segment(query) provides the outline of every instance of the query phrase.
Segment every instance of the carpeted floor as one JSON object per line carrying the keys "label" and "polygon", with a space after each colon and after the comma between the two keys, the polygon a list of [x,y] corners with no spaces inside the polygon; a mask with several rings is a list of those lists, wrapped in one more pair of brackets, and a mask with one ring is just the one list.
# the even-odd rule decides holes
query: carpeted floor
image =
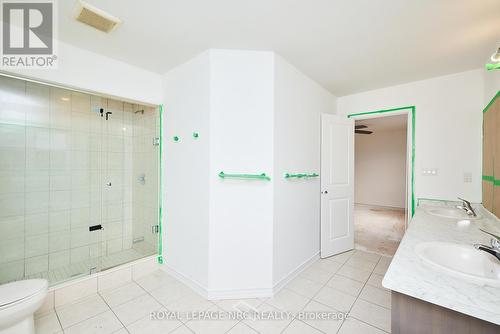
{"label": "carpeted floor", "polygon": [[404,209],[396,209],[356,204],[354,210],[355,240],[355,245],[356,249],[372,252],[384,255],[393,256],[395,253],[404,234],[405,228],[405,213]]}

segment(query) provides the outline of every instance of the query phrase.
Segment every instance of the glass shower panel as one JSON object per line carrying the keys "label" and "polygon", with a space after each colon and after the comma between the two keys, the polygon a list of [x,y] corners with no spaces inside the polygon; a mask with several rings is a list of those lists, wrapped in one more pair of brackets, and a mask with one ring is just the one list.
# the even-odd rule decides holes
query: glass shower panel
{"label": "glass shower panel", "polygon": [[110,268],[123,263],[130,261],[123,253],[128,249],[124,243],[124,234],[126,227],[125,207],[127,202],[126,196],[128,195],[124,181],[124,173],[127,167],[124,157],[124,145],[125,131],[123,125],[123,114],[124,102],[107,99],[107,106],[104,110],[103,155],[102,153],[103,164],[102,175],[104,179],[103,200],[103,234],[104,238],[103,243],[103,247],[102,268]]}
{"label": "glass shower panel", "polygon": [[102,196],[98,202],[101,206],[101,210],[95,210],[101,214],[102,234],[102,241],[99,245],[100,253],[98,266],[99,270],[104,270],[150,255],[157,254],[158,236],[158,189],[158,163],[159,147],[154,145],[154,139],[159,130],[159,122],[158,113],[154,108],[146,107],[115,100],[94,97],[91,110],[99,110],[101,124],[94,129],[101,129],[100,137],[99,172],[96,176],[100,178],[100,192],[95,191]]}
{"label": "glass shower panel", "polygon": [[160,125],[159,110],[155,108],[140,105],[136,105],[132,116],[133,130],[132,184],[133,202],[132,208],[133,218],[132,224],[133,238],[133,251],[144,256],[158,253],[159,218],[159,133]]}
{"label": "glass shower panel", "polygon": [[102,237],[100,231],[91,231],[90,227],[96,222],[91,217],[91,206],[93,195],[91,184],[92,171],[96,169],[99,162],[96,158],[96,153],[91,144],[92,139],[91,126],[94,116],[90,113],[91,100],[90,95],[58,88],[50,87],[50,143],[49,210],[49,267],[47,273],[48,278],[51,283],[61,282],[72,278],[84,276],[98,270],[97,263],[99,256],[99,251],[96,246]]}
{"label": "glass shower panel", "polygon": [[88,274],[96,265],[97,254],[91,246],[101,239],[100,232],[90,234],[90,173],[92,166],[90,143],[90,96],[76,92],[11,78],[0,77],[0,146],[0,193],[0,283],[26,278],[44,277],[53,283]]}
{"label": "glass shower panel", "polygon": [[18,279],[24,277],[25,267],[25,208],[26,204],[25,197],[26,152],[26,86],[24,82],[7,78],[0,78],[0,269],[0,283]]}
{"label": "glass shower panel", "polygon": [[47,278],[52,285],[158,253],[159,181],[159,147],[154,144],[159,132],[159,112],[154,108],[132,104],[18,79],[0,76],[0,284],[15,280],[39,277]]}
{"label": "glass shower panel", "polygon": [[103,173],[106,186],[103,192],[103,226],[104,248],[102,259],[102,268],[106,269],[150,255],[157,253],[158,228],[156,227],[158,223],[158,167],[154,165],[157,161],[158,148],[154,146],[153,140],[157,132],[157,124],[155,109],[113,100],[107,100],[104,141],[105,148],[102,155],[104,164]]}

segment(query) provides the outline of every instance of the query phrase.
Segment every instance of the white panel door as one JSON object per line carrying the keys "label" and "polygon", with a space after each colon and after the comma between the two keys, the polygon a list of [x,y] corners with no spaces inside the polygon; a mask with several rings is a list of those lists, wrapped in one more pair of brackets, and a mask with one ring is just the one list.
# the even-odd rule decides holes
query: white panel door
{"label": "white panel door", "polygon": [[321,132],[321,258],[328,257],[354,248],[354,224],[353,220],[354,182],[354,121],[346,116],[323,114]]}

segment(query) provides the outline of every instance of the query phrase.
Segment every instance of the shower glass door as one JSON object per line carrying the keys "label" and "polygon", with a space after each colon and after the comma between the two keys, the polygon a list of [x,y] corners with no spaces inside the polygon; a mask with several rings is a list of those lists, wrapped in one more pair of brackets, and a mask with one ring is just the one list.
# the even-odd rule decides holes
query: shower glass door
{"label": "shower glass door", "polygon": [[98,270],[104,270],[150,255],[156,254],[158,247],[158,208],[159,174],[158,161],[159,147],[155,145],[154,139],[157,135],[159,126],[158,111],[153,108],[132,104],[110,99],[99,98],[94,109],[100,109],[102,131],[101,170],[100,168],[101,182],[102,241],[100,245],[100,253]]}
{"label": "shower glass door", "polygon": [[0,284],[27,278],[46,278],[53,285],[158,253],[159,180],[159,147],[154,144],[159,132],[159,113],[155,108],[133,104],[0,75]]}

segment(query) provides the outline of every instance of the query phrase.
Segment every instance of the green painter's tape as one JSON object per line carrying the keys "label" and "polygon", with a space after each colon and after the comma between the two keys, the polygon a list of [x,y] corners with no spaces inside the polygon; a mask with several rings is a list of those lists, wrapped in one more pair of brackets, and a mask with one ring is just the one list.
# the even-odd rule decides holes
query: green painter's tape
{"label": "green painter's tape", "polygon": [[483,113],[486,113],[495,101],[500,95],[500,91],[498,91],[495,95],[483,110]]}
{"label": "green painter's tape", "polygon": [[485,64],[485,68],[488,70],[493,70],[500,69],[500,63],[487,63],[489,64]]}
{"label": "green painter's tape", "polygon": [[309,174],[305,173],[301,173],[295,174],[287,173],[283,176],[287,179],[292,178],[308,178],[319,177],[319,174],[315,173]]}
{"label": "green painter's tape", "polygon": [[411,106],[412,116],[412,169],[411,181],[412,187],[412,217],[414,216],[415,210],[415,195],[414,191],[415,185],[414,187],[415,173],[415,149],[416,119],[416,110],[415,106]]}
{"label": "green painter's tape", "polygon": [[483,175],[482,177],[482,181],[483,179],[484,181],[493,183],[494,186],[500,186],[500,179],[495,179],[494,176],[489,176]]}
{"label": "green painter's tape", "polygon": [[409,109],[415,110],[415,106],[407,106],[405,107],[401,107],[397,108],[380,110],[376,111],[365,112],[350,114],[349,113],[348,118],[360,116],[364,115],[377,114],[392,112],[404,110]]}
{"label": "green painter's tape", "polygon": [[409,109],[411,113],[412,121],[412,146],[411,151],[412,155],[411,160],[411,215],[413,218],[415,211],[415,191],[414,193],[415,185],[415,148],[416,118],[416,106],[406,106],[404,107],[394,108],[368,112],[354,113],[348,115],[348,118],[366,115],[380,114],[385,113],[400,111]]}
{"label": "green painter's tape", "polygon": [[494,182],[494,178],[493,176],[489,176],[483,175],[482,178],[482,180],[489,182]]}
{"label": "green painter's tape", "polygon": [[159,162],[160,168],[159,179],[160,183],[159,188],[159,215],[158,219],[159,223],[158,248],[158,263],[163,265],[163,255],[162,232],[163,226],[162,208],[163,200],[162,202],[163,186],[163,163],[162,159],[163,151],[163,105],[159,105],[159,109],[160,127],[159,132],[160,136],[159,151]]}
{"label": "green painter's tape", "polygon": [[265,180],[269,181],[272,179],[264,173],[258,174],[228,174],[221,171],[218,175],[221,179],[228,178],[244,179],[255,180]]}

